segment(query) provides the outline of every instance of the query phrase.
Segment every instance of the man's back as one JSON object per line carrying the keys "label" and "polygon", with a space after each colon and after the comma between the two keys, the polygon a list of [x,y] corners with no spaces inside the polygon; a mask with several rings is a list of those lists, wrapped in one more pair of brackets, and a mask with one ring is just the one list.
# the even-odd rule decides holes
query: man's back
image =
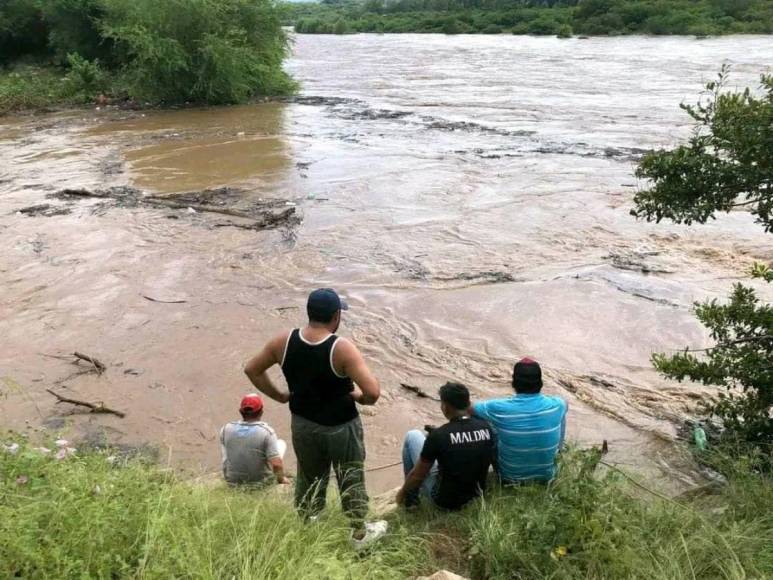
{"label": "man's back", "polygon": [[273,472],[267,460],[280,455],[275,431],[266,423],[259,421],[235,421],[227,424],[221,429],[220,438],[223,454],[223,468],[225,480],[231,483],[261,483],[271,479]]}
{"label": "man's back", "polygon": [[498,467],[501,478],[507,482],[530,480],[550,480],[555,474],[554,459],[564,439],[567,404],[562,398],[536,394],[518,394],[509,398],[480,402],[473,405],[474,415],[490,422],[498,437]]}
{"label": "man's back", "polygon": [[457,417],[446,424],[433,430],[428,436],[421,453],[422,458],[431,462],[438,461],[439,477],[436,487],[433,491],[433,498],[436,504],[447,509],[458,509],[485,489],[487,473],[494,459],[496,444],[496,439],[490,427],[485,421],[472,417]]}

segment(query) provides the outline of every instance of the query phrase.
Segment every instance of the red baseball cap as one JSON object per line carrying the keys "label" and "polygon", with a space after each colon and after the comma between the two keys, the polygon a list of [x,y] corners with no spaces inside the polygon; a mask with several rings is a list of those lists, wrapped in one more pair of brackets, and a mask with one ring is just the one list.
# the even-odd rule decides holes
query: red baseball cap
{"label": "red baseball cap", "polygon": [[258,394],[254,393],[243,396],[240,406],[240,411],[244,412],[245,411],[252,413],[256,413],[260,412],[263,408],[263,400]]}

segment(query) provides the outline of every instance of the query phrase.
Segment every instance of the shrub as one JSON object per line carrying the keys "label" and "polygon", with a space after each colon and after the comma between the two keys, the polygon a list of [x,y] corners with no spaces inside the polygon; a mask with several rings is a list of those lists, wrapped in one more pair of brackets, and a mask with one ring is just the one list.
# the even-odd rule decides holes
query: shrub
{"label": "shrub", "polygon": [[24,55],[33,55],[40,56],[44,54],[47,48],[47,32],[39,2],[30,0],[3,0],[0,4],[0,65],[7,64]]}
{"label": "shrub", "polygon": [[218,104],[240,102],[255,94],[278,94],[290,92],[294,86],[281,67],[288,48],[287,39],[281,28],[277,14],[268,0],[166,0],[160,3],[153,0],[105,0],[106,12],[102,21],[102,34],[114,42],[133,96],[150,101],[177,102],[191,101]]}
{"label": "shrub", "polygon": [[101,67],[98,60],[88,61],[76,53],[72,53],[67,56],[67,61],[70,68],[65,78],[65,82],[69,83],[71,94],[80,96],[84,100],[89,100],[100,93],[107,91],[109,83],[108,75]]}
{"label": "shrub", "polygon": [[19,110],[44,108],[53,103],[68,103],[73,101],[66,91],[67,87],[62,75],[54,71],[30,67],[20,67],[12,71],[0,75],[0,115]]}
{"label": "shrub", "polygon": [[503,32],[502,27],[496,24],[489,24],[483,28],[481,32],[485,34],[499,34]]}
{"label": "shrub", "polygon": [[48,31],[48,42],[49,50],[56,61],[60,64],[68,64],[68,54],[76,53],[87,60],[99,59],[104,62],[110,59],[111,51],[111,42],[102,37],[99,30],[99,22],[103,14],[102,0],[42,0],[43,15]]}
{"label": "shrub", "polygon": [[561,26],[554,18],[544,13],[528,23],[528,33],[535,35],[552,35],[557,34]]}
{"label": "shrub", "polygon": [[454,17],[450,17],[444,20],[442,25],[441,30],[444,34],[458,34],[462,32],[462,26],[460,22]]}

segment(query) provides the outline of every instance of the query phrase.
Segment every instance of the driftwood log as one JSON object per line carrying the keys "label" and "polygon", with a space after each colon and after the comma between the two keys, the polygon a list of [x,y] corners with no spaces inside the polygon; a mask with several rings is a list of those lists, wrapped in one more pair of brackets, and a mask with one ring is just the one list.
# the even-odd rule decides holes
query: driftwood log
{"label": "driftwood log", "polygon": [[150,301],[159,303],[168,304],[180,304],[188,302],[182,299],[176,300],[167,300],[159,299],[146,295],[142,295],[142,297]]}
{"label": "driftwood log", "polygon": [[113,414],[124,419],[125,413],[105,406],[103,402],[94,403],[66,397],[63,396],[50,389],[45,390],[57,399],[57,403],[68,403],[77,406],[88,408],[91,413]]}
{"label": "driftwood log", "polygon": [[114,188],[106,190],[69,189],[64,189],[49,196],[60,199],[84,198],[109,199],[166,208],[184,210],[191,209],[197,212],[216,214],[248,220],[254,223],[244,224],[230,222],[215,224],[216,228],[228,226],[254,230],[266,229],[283,224],[292,224],[299,219],[295,217],[296,207],[288,207],[281,211],[276,213],[271,212],[266,208],[250,211],[233,209],[184,199],[191,194],[180,195],[175,198],[153,195],[143,195],[141,191],[131,188]]}
{"label": "driftwood log", "polygon": [[425,398],[440,402],[440,399],[427,393],[421,388],[417,386],[411,385],[404,383],[399,383],[402,388],[412,392],[420,398]]}
{"label": "driftwood log", "polygon": [[79,360],[82,360],[91,364],[96,370],[97,374],[101,374],[107,369],[106,365],[96,358],[76,351],[72,354]]}

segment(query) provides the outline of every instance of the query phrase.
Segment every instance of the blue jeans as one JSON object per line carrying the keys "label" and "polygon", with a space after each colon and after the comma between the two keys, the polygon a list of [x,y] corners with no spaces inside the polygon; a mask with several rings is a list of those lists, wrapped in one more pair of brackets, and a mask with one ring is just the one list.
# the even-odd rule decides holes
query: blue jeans
{"label": "blue jeans", "polygon": [[[402,458],[404,473],[406,477],[418,462],[426,437],[423,432],[416,430],[411,430],[406,434],[403,445]],[[422,496],[432,503],[432,491],[436,483],[438,475],[438,467],[436,461],[432,467],[429,474],[422,484],[420,488],[411,492],[406,494],[405,503],[406,507],[417,505]]]}

